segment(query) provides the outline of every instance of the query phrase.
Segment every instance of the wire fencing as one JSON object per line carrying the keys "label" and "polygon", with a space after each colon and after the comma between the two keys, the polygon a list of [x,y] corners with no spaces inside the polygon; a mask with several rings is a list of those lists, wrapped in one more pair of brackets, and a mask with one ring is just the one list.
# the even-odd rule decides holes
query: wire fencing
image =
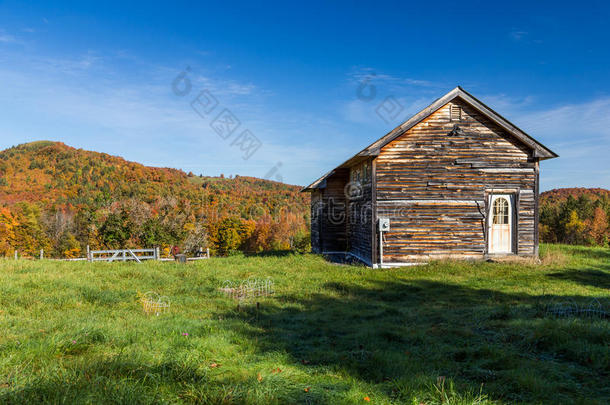
{"label": "wire fencing", "polygon": [[550,304],[546,308],[546,316],[554,318],[566,318],[573,317],[588,318],[605,319],[610,318],[610,312],[605,309],[599,300],[594,299],[587,304],[580,304],[573,301],[567,301]]}

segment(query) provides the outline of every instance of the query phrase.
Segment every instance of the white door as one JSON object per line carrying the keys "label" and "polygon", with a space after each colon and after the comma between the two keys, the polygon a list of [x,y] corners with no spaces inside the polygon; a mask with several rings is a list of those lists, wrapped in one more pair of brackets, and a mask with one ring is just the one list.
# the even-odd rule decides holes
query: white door
{"label": "white door", "polygon": [[492,195],[490,198],[490,211],[488,228],[489,230],[488,240],[489,248],[489,253],[511,253],[512,239],[512,224],[513,220],[512,215],[511,195]]}

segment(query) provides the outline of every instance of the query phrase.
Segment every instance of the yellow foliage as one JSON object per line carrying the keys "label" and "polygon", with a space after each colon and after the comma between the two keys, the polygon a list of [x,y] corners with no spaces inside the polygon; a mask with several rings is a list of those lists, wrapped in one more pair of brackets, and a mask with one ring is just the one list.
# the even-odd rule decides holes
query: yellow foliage
{"label": "yellow foliage", "polygon": [[65,257],[68,258],[75,258],[79,257],[80,253],[80,248],[71,248],[73,249],[69,249],[63,252]]}
{"label": "yellow foliage", "polygon": [[14,250],[15,238],[15,229],[19,224],[17,220],[8,209],[9,208],[0,207],[0,255],[5,256],[11,255]]}
{"label": "yellow foliage", "polygon": [[576,210],[571,210],[570,212],[568,221],[565,226],[566,237],[569,243],[578,243],[582,237],[585,227],[585,223],[580,219]]}

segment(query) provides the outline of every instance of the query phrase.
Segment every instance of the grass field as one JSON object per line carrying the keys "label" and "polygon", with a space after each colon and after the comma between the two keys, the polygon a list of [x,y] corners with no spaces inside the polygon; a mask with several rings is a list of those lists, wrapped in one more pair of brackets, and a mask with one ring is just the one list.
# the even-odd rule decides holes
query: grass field
{"label": "grass field", "polygon": [[[0,260],[0,403],[349,403],[467,404],[472,403],[610,403],[610,333],[609,318],[578,316],[556,318],[547,310],[557,304],[571,302],[586,306],[596,297],[607,311],[610,307],[610,250],[561,246],[542,246],[543,264],[438,262],[423,266],[389,270],[333,265],[316,256],[294,254],[222,258],[181,265],[170,263],[119,264]],[[225,280],[240,281],[252,277],[273,279],[275,295],[259,299],[260,309],[253,303],[238,305],[219,290]],[[137,294],[153,290],[172,299],[169,312],[157,316],[144,314]]]}

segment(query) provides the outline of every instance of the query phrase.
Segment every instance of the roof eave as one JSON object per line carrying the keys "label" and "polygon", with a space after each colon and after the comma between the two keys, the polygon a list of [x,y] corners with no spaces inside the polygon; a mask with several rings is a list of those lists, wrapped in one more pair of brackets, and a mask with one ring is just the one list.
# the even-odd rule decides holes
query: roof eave
{"label": "roof eave", "polygon": [[560,156],[513,124],[505,118],[463,89],[459,85],[456,89],[458,90],[458,96],[490,118],[497,124],[533,150],[535,155],[541,160],[543,160],[560,157]]}
{"label": "roof eave", "polygon": [[364,151],[364,150],[353,156],[329,172],[328,172],[319,178],[309,185],[300,190],[302,192],[306,192],[325,187],[325,183],[324,181],[335,173],[337,169],[348,168],[358,163],[366,160],[370,157],[378,156],[379,152],[379,149],[371,151]]}

